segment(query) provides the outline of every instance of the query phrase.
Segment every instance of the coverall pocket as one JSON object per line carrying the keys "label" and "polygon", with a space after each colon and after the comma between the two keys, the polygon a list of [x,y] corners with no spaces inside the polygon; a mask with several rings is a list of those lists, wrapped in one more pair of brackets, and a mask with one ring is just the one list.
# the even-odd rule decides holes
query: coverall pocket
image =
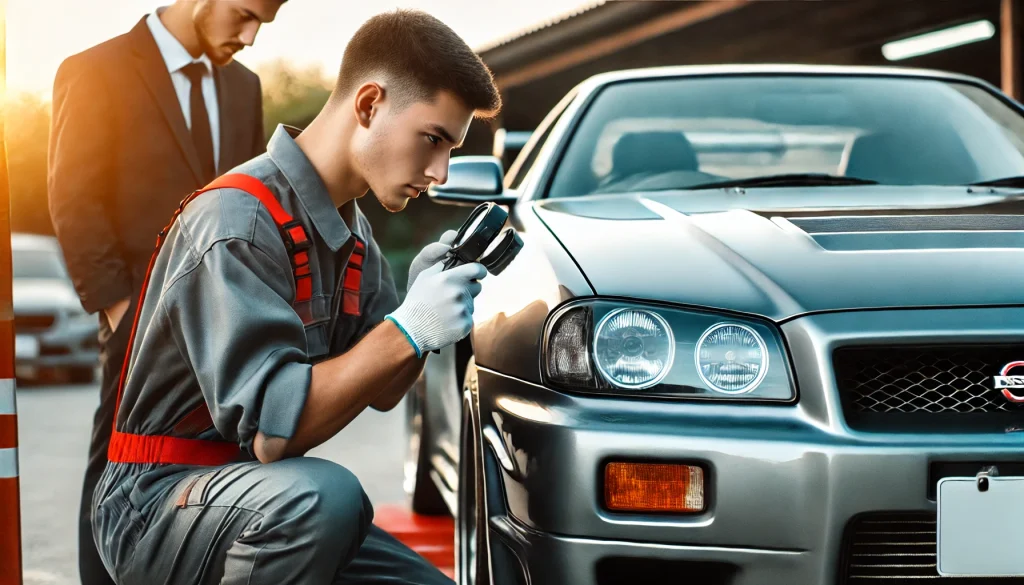
{"label": "coverall pocket", "polygon": [[206,504],[207,489],[211,480],[215,477],[220,469],[209,472],[195,475],[187,479],[184,483],[184,487],[177,498],[176,505],[179,508],[186,508],[196,506],[202,506]]}
{"label": "coverall pocket", "polygon": [[118,545],[115,563],[115,570],[119,580],[132,566],[139,541],[141,538],[145,528],[145,518],[139,513],[131,508],[127,513],[128,519],[121,536],[121,541]]}
{"label": "coverall pocket", "polygon": [[130,503],[129,496],[132,486],[127,484],[118,489],[114,495],[103,502],[96,512],[96,528],[95,535],[100,553],[107,568],[120,578],[131,566],[137,545],[144,531],[146,523],[145,517]]}

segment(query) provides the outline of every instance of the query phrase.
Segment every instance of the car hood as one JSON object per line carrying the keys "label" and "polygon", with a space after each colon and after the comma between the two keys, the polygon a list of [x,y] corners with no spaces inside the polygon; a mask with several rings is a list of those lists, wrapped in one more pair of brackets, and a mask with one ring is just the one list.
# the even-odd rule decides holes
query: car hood
{"label": "car hood", "polygon": [[81,309],[81,304],[71,283],[61,279],[13,279],[13,301],[15,313],[38,312],[49,313],[61,310],[76,309]]}
{"label": "car hood", "polygon": [[[669,302],[739,312],[779,320],[810,312],[863,309],[1024,304],[1024,215],[984,213],[984,206],[1007,202],[1005,197],[993,195],[965,197],[965,190],[899,188],[900,205],[885,205],[896,197],[882,188],[856,189],[856,195],[848,188],[813,190],[819,209],[807,208],[812,189],[764,189],[765,197],[738,195],[720,191],[543,200],[532,208],[574,258],[597,294]],[[948,207],[967,206],[951,213]]]}

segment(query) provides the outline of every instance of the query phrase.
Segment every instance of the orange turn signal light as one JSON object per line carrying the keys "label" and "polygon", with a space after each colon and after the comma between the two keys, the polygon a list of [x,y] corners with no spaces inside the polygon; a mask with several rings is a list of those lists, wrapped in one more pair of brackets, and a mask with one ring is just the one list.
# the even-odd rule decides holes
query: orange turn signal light
{"label": "orange turn signal light", "polygon": [[614,462],[606,464],[604,482],[605,504],[608,509],[614,511],[692,513],[703,512],[705,505],[703,469],[698,466],[679,464],[662,464]]}

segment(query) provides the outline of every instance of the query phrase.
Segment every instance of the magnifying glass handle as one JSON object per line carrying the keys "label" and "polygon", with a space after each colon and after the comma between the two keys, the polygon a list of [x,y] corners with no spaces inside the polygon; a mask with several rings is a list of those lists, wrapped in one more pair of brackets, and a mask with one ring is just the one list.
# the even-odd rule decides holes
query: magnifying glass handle
{"label": "magnifying glass handle", "polygon": [[457,266],[461,263],[459,258],[453,254],[449,254],[443,262],[443,267],[442,271],[448,270]]}

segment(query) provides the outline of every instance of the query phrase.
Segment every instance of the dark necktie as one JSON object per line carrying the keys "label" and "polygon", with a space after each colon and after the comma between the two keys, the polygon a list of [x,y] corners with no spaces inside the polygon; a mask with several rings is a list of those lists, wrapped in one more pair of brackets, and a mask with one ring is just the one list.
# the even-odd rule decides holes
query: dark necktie
{"label": "dark necktie", "polygon": [[208,112],[202,92],[202,80],[208,69],[204,63],[194,62],[182,68],[182,72],[188,77],[191,83],[190,96],[191,128],[191,134],[201,165],[204,185],[215,178],[216,168],[214,158],[212,135]]}

